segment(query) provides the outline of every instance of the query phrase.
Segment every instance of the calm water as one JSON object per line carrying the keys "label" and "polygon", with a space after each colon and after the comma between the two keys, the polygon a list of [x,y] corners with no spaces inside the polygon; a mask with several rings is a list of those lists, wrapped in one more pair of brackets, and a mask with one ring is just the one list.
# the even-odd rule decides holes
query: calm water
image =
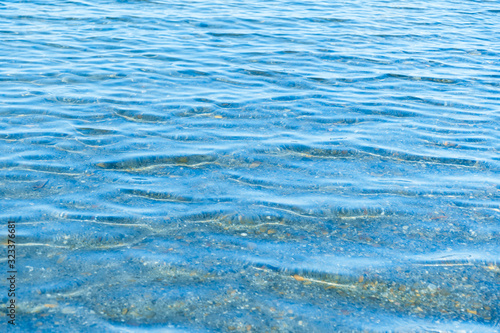
{"label": "calm water", "polygon": [[[115,332],[156,331],[216,332],[453,331],[496,332],[500,331],[500,154],[500,3],[496,1],[445,0],[427,1],[380,0],[314,1],[138,1],[54,1],[1,1],[0,6],[0,156],[1,241],[6,245],[8,220],[16,220],[17,330],[53,332]],[[7,247],[2,245],[1,331],[7,331]]]}

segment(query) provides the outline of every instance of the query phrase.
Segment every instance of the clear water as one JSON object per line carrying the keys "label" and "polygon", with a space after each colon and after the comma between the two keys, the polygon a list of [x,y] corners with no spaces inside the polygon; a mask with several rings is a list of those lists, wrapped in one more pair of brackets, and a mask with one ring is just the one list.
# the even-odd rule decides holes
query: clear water
{"label": "clear water", "polygon": [[[499,332],[500,132],[500,5],[499,1],[437,0],[433,1],[373,0],[321,1],[136,1],[1,1],[0,6],[0,156],[1,239],[6,244],[8,219],[17,222],[17,331],[57,332],[209,331],[214,332],[455,331]],[[7,279],[2,278],[0,330],[7,330]],[[7,272],[7,253],[4,245],[0,263]]]}

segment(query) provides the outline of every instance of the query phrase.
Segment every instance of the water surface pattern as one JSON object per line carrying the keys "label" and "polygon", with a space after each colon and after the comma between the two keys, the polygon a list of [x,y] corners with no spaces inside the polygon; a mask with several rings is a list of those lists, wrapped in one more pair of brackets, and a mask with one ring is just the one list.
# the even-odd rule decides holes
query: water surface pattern
{"label": "water surface pattern", "polygon": [[[0,159],[1,239],[5,245],[9,219],[17,223],[17,332],[125,332],[148,331],[223,332],[448,331],[499,332],[500,304],[499,232],[500,228],[500,3],[496,1],[449,0],[241,1],[38,0],[0,2]],[[2,278],[1,304],[7,304],[7,280]],[[2,311],[0,329],[8,330],[6,312]],[[0,262],[7,272],[6,246]]]}

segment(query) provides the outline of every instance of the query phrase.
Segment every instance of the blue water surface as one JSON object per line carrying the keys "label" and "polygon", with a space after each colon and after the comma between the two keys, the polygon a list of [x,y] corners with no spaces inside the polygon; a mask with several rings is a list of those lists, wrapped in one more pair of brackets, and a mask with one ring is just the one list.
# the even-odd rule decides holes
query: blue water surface
{"label": "blue water surface", "polygon": [[8,325],[7,246],[2,246],[2,266],[0,330],[27,332],[341,332],[352,331],[499,332],[500,326],[500,2],[483,0],[349,0],[341,1],[181,0],[101,0],[19,1],[0,1],[0,239],[7,245],[8,221],[16,222],[16,326]]}

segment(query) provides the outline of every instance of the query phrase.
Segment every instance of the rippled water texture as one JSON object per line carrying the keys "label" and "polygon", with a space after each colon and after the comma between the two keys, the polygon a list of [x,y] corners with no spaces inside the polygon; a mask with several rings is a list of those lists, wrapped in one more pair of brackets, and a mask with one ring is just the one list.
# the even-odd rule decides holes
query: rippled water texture
{"label": "rippled water texture", "polygon": [[[496,1],[445,0],[427,1],[380,0],[316,1],[117,1],[3,1],[0,5],[0,155],[1,241],[5,246],[9,219],[17,223],[17,331],[71,332],[198,331],[270,332],[399,331],[499,331],[500,131],[500,3]],[[2,245],[1,303],[7,304],[7,247]],[[0,330],[8,329],[5,307],[0,316]]]}

